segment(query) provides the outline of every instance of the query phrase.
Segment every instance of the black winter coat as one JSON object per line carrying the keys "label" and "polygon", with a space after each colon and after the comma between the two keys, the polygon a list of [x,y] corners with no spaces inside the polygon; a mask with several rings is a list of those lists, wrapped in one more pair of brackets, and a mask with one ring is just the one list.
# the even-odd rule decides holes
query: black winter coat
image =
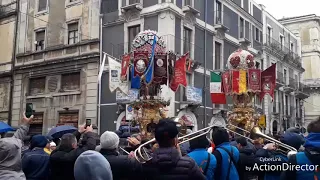
{"label": "black winter coat", "polygon": [[191,158],[187,157],[182,157],[176,148],[159,148],[155,150],[152,156],[153,158],[152,160],[143,165],[143,169],[144,179],[151,180],[206,180],[206,177],[202,173],[195,162]]}
{"label": "black winter coat", "polygon": [[130,158],[126,155],[121,155],[117,152],[115,150],[111,150],[101,149],[100,152],[108,161],[110,164],[113,176],[113,180],[123,180],[136,179],[140,179],[139,175],[140,176],[142,176],[142,164],[138,163],[135,159]]}
{"label": "black winter coat", "polygon": [[[239,178],[241,180],[249,180],[255,178],[257,178],[258,174],[258,172],[252,172],[252,170],[255,164],[255,158],[254,149],[250,148],[242,148],[244,149],[239,149],[240,154],[240,158],[238,166],[238,170]],[[250,168],[251,170],[248,169]]]}
{"label": "black winter coat", "polygon": [[[84,139],[87,141],[82,145],[75,149],[61,146],[51,153],[50,158],[50,170],[51,168],[50,180],[74,180],[74,165],[77,158],[80,154],[87,150],[95,150],[96,144],[96,134],[92,132],[87,132],[89,133],[84,134],[83,140]],[[81,134],[77,131],[74,133],[79,141]]]}

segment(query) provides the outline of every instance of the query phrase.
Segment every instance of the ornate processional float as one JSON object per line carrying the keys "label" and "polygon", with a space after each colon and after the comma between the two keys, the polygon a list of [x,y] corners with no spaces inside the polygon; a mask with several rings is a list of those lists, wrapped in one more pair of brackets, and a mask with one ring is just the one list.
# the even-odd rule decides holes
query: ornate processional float
{"label": "ornate processional float", "polygon": [[[249,52],[245,50],[238,49],[229,56],[227,64],[227,71],[222,72],[221,76],[222,86],[225,95],[232,97],[233,103],[232,110],[227,113],[227,123],[229,124],[228,128],[241,134],[246,135],[250,135],[244,132],[249,132],[255,127],[259,126],[260,114],[255,111],[255,102],[256,98],[260,98],[260,103],[266,94],[268,94],[271,96],[272,100],[274,96],[275,82],[275,64],[271,66],[263,72],[257,68],[256,62],[253,55]],[[216,87],[211,87],[212,90]],[[242,129],[246,131],[240,130]]]}
{"label": "ornate processional float", "polygon": [[[126,111],[127,112],[126,118],[131,120],[131,124],[138,124],[140,128],[140,133],[143,138],[150,139],[154,137],[154,132],[155,126],[161,118],[167,118],[167,108],[170,104],[170,98],[164,97],[162,90],[167,87],[176,92],[179,88],[180,85],[185,87],[187,86],[186,73],[187,69],[192,67],[193,61],[189,58],[187,53],[179,57],[175,54],[166,50],[166,46],[164,40],[156,34],[158,32],[147,30],[139,33],[134,39],[131,46],[131,52],[122,56],[121,59],[121,64],[111,57],[108,57],[109,65],[110,69],[109,84],[110,91],[120,90],[124,94],[128,96],[134,96],[135,100],[129,104],[127,104]],[[128,113],[131,114],[129,119]]]}

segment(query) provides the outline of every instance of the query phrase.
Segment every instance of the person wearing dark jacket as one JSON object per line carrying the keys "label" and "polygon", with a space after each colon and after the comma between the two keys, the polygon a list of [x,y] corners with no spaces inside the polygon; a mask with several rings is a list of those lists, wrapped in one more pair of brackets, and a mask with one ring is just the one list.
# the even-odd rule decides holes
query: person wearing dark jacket
{"label": "person wearing dark jacket", "polygon": [[49,164],[50,156],[44,151],[44,147],[48,144],[48,141],[46,137],[41,135],[36,135],[32,137],[30,147],[32,148],[29,152],[25,153],[22,159],[22,168],[27,180],[47,180],[49,176]]}
{"label": "person wearing dark jacket", "polygon": [[[115,180],[128,180],[133,178],[134,177],[138,179],[140,179],[135,176],[139,176],[141,173],[141,164],[137,162],[134,158],[129,158],[128,155],[120,155],[118,151],[119,142],[119,138],[117,134],[108,130],[101,135],[100,140],[100,146],[101,148],[100,153],[107,159],[110,164],[112,172],[113,178]],[[125,173],[124,171],[125,168]]]}
{"label": "person wearing dark jacket", "polygon": [[145,179],[152,180],[206,180],[206,177],[204,176],[195,162],[195,161],[188,157],[182,157],[178,143],[177,136],[179,132],[174,121],[169,119],[161,119],[158,123],[155,128],[155,138],[159,146],[152,155],[152,159],[144,164],[143,165],[143,174]]}
{"label": "person wearing dark jacket", "polygon": [[239,160],[239,150],[235,147],[231,145],[230,144],[229,135],[225,128],[219,127],[214,127],[212,131],[212,140],[217,148],[213,151],[213,153],[217,160],[217,165],[216,170],[214,174],[214,179],[217,180],[238,180],[239,178],[238,171],[237,171]]}
{"label": "person wearing dark jacket", "polygon": [[[79,130],[74,132],[73,134],[65,134],[61,137],[61,141],[59,147],[51,153],[50,158],[50,170],[51,168],[50,176],[50,180],[73,180],[74,178],[73,169],[74,171],[74,165],[77,158],[80,154],[88,150],[95,150],[96,144],[95,133],[92,132],[92,126],[84,127],[86,126],[80,126]],[[78,141],[80,139],[81,133],[85,133],[82,140],[81,146],[77,147]]]}
{"label": "person wearing dark jacket", "polygon": [[[301,168],[299,172],[294,169],[290,171],[288,170],[284,172],[282,172],[281,177],[281,179],[286,180],[288,179],[293,180],[301,180],[316,179],[314,180],[320,179],[319,164],[320,166],[320,116],[317,120],[313,121],[308,125],[307,129],[308,135],[305,139],[304,150],[303,152],[299,152],[295,155],[290,156],[288,162],[292,164],[293,165],[300,165]],[[303,171],[302,169],[303,164],[305,166]],[[308,170],[306,169],[306,165],[308,165]]]}
{"label": "person wearing dark jacket", "polygon": [[[256,152],[256,160],[255,162],[259,165],[265,165],[265,164],[269,165],[280,166],[285,167],[288,162],[288,158],[286,153],[283,153],[287,151],[288,150],[280,146],[276,149],[275,145],[272,143],[265,145],[264,148],[260,149]],[[280,141],[283,143],[295,148],[295,149],[299,149],[302,144],[303,144],[303,140],[301,139],[299,134],[289,132],[284,134],[280,137]],[[282,169],[277,169],[279,170],[273,170],[265,171],[264,178],[266,180],[279,180],[281,175]]]}
{"label": "person wearing dark jacket", "polygon": [[239,179],[242,180],[248,180],[252,179],[257,178],[257,176],[254,172],[250,172],[245,168],[248,167],[254,167],[255,156],[254,151],[255,150],[254,146],[250,143],[248,143],[247,139],[243,137],[237,137],[236,140],[238,150],[239,148],[240,157],[238,165],[238,169]]}
{"label": "person wearing dark jacket", "polygon": [[21,151],[21,149],[23,145],[23,139],[26,137],[29,130],[30,123],[33,119],[33,115],[29,118],[27,118],[24,113],[23,116],[21,127],[14,133],[13,137],[10,137],[0,138],[0,179],[11,180],[24,180],[26,179],[25,175],[22,170]]}

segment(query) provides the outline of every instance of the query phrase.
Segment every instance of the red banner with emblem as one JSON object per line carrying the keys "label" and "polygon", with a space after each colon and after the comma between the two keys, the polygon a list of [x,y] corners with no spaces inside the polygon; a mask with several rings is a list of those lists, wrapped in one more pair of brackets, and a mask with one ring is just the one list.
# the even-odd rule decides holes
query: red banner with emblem
{"label": "red banner with emblem", "polygon": [[148,52],[144,51],[135,51],[134,54],[134,77],[139,76],[145,75],[144,74],[149,64]]}
{"label": "red banner with emblem", "polygon": [[167,54],[156,54],[154,58],[154,77],[153,81],[158,84],[163,85],[163,84],[165,85],[167,84],[168,74],[168,61]]}
{"label": "red banner with emblem", "polygon": [[262,91],[261,90],[261,70],[259,69],[248,69],[248,91],[250,92],[254,92],[254,93]]}
{"label": "red banner with emblem", "polygon": [[170,85],[170,87],[175,93],[179,87],[179,85],[181,85],[185,87],[187,86],[186,73],[186,60],[189,54],[188,52],[187,54],[186,54],[182,56],[176,61],[174,71],[174,77]]}
{"label": "red banner with emblem", "polygon": [[231,76],[230,72],[228,71],[224,71],[226,72],[222,73],[222,80],[223,88],[223,92],[227,94],[230,94],[232,89]]}
{"label": "red banner with emblem", "polygon": [[276,82],[276,64],[271,65],[268,69],[264,70],[261,74],[261,85],[262,85],[260,98],[262,102],[262,100],[266,94],[269,94],[272,100],[271,101],[275,100],[274,99],[274,93]]}
{"label": "red banner with emblem", "polygon": [[121,69],[121,79],[123,80],[127,80],[128,73],[128,69],[130,62],[130,54],[129,54],[122,56]]}

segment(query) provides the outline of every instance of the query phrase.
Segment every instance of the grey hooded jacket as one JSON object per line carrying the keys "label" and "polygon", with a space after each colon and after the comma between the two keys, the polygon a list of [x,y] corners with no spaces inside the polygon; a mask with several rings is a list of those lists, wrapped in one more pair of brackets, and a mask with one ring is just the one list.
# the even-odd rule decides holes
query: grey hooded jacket
{"label": "grey hooded jacket", "polygon": [[26,178],[22,170],[21,159],[21,149],[23,145],[22,139],[23,141],[23,139],[27,134],[29,130],[29,125],[23,125],[14,133],[13,137],[5,138],[1,138],[0,141],[0,179],[13,180],[25,180]]}

